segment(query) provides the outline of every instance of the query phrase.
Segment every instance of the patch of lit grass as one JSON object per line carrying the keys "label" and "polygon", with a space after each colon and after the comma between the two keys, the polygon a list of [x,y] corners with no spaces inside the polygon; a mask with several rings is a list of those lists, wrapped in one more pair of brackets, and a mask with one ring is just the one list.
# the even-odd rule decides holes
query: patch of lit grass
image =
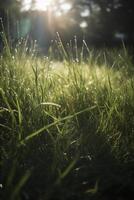
{"label": "patch of lit grass", "polygon": [[[95,52],[87,49],[89,55],[86,60],[82,59],[78,60],[67,57],[68,53],[61,44],[60,54],[63,50],[63,61],[56,61],[50,57],[39,58],[35,56],[34,52],[27,53],[27,47],[24,40],[12,51],[5,41],[5,49],[0,58],[0,119],[1,139],[2,143],[1,150],[2,155],[0,164],[2,169],[2,198],[5,199],[43,199],[65,199],[103,199],[110,198],[111,192],[115,199],[120,198],[125,194],[127,200],[129,195],[133,193],[133,173],[134,161],[133,159],[134,147],[134,77],[131,59],[126,51],[108,51],[98,52],[97,57]],[[85,41],[83,47],[87,48]]]}

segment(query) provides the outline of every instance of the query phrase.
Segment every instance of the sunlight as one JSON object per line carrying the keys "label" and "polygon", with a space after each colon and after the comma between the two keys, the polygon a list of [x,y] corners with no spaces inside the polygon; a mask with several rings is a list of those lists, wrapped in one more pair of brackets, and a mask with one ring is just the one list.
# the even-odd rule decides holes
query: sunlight
{"label": "sunlight", "polygon": [[35,10],[42,11],[46,11],[50,8],[54,11],[56,16],[60,17],[63,14],[65,14],[69,12],[70,9],[71,11],[72,5],[72,4],[63,0],[64,1],[59,1],[59,3],[58,5],[58,1],[54,0],[33,0],[35,1],[29,0],[23,0],[22,2],[22,6],[21,11]]}
{"label": "sunlight", "polygon": [[43,10],[41,11],[45,10],[43,11],[47,10],[47,8],[53,4],[54,0],[36,0],[35,3],[35,4],[34,8],[38,10]]}
{"label": "sunlight", "polygon": [[83,30],[84,29],[88,27],[88,25],[86,21],[82,21],[80,24],[80,26]]}
{"label": "sunlight", "polygon": [[83,10],[80,14],[81,16],[82,17],[88,17],[90,14],[90,10],[88,9]]}
{"label": "sunlight", "polygon": [[67,12],[72,8],[72,5],[69,3],[63,3],[60,7],[62,11],[66,13]]}
{"label": "sunlight", "polygon": [[48,7],[52,6],[55,0],[36,0],[32,2],[32,0],[23,0],[22,5],[22,9],[20,10],[25,11],[27,11],[31,9],[32,8],[34,10],[46,11],[48,8]]}
{"label": "sunlight", "polygon": [[31,2],[33,1],[29,0],[23,0],[22,2],[22,6],[21,11],[23,12],[24,11],[28,11],[31,7]]}

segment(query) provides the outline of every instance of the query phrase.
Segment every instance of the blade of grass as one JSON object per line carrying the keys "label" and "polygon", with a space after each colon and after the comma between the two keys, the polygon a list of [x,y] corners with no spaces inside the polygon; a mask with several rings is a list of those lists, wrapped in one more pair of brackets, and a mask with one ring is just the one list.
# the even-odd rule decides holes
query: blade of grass
{"label": "blade of grass", "polygon": [[39,135],[39,134],[53,126],[58,124],[59,123],[75,117],[75,116],[80,115],[80,114],[94,109],[95,108],[97,107],[95,106],[91,106],[93,107],[87,108],[85,109],[76,113],[75,113],[72,115],[67,116],[59,120],[55,121],[52,123],[48,125],[47,125],[33,133],[29,134],[27,137],[20,141],[20,145],[24,144],[26,142],[34,137]]}

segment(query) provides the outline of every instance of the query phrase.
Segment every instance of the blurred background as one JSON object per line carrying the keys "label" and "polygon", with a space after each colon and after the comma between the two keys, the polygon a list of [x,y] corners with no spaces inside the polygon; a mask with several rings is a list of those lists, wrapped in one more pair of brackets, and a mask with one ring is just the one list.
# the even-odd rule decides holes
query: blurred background
{"label": "blurred background", "polygon": [[[134,42],[134,0],[0,0],[0,18],[4,25],[5,31],[10,42],[14,43],[23,37],[28,38],[29,42],[36,40],[39,47],[41,49],[45,52],[47,52],[51,42],[55,37],[57,31],[66,44],[76,36],[77,37],[78,45],[81,45],[83,39],[85,39],[88,45],[95,47],[112,47],[119,46],[123,40],[125,44],[129,46],[133,46]],[[2,48],[2,40],[0,37],[0,48]],[[2,24],[0,28],[2,32]]]}

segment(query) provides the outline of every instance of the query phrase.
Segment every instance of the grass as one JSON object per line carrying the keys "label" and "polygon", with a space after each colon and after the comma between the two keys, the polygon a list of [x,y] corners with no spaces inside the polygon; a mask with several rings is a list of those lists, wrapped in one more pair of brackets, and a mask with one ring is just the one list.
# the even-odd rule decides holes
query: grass
{"label": "grass", "polygon": [[[2,199],[15,200],[26,199],[51,200],[71,200],[75,199],[90,200],[105,200],[109,199],[120,200],[128,200],[132,198],[134,185],[134,104],[134,71],[132,59],[128,52],[125,48],[118,50],[114,49],[110,50],[105,49],[99,52],[88,49],[84,40],[82,50],[71,54],[64,47],[58,34],[56,43],[59,57],[63,61],[56,61],[51,50],[49,57],[37,57],[33,50],[27,49],[26,41],[22,41],[13,49],[9,47],[5,35],[4,40],[5,47],[0,57],[0,119],[1,159],[0,164],[2,173],[1,178],[1,187]],[[75,40],[75,48],[77,48]]]}

